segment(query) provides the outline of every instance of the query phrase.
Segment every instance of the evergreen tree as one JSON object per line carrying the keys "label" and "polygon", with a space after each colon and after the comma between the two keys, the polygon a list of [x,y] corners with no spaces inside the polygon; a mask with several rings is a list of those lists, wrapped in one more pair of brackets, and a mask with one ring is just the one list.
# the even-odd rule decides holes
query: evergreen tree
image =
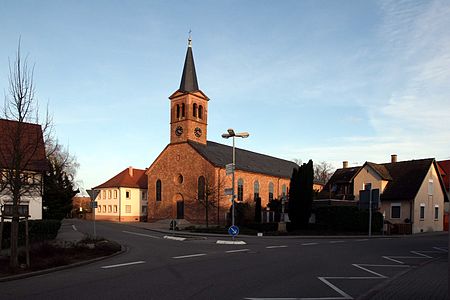
{"label": "evergreen tree", "polygon": [[303,164],[298,168],[294,168],[293,171],[290,182],[289,197],[288,207],[289,211],[289,217],[295,228],[306,228],[308,224],[312,208],[313,194],[314,196],[313,186],[314,172],[312,159],[307,164]]}
{"label": "evergreen tree", "polygon": [[254,219],[255,223],[261,223],[261,214],[262,210],[261,203],[261,198],[259,197],[258,196],[255,200],[255,215]]}

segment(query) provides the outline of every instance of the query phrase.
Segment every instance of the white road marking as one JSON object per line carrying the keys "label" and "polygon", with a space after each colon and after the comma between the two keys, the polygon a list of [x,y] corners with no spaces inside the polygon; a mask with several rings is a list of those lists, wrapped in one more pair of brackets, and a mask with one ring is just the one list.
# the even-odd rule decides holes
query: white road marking
{"label": "white road marking", "polygon": [[240,241],[224,240],[218,240],[217,239],[216,244],[228,244],[239,245],[243,245],[248,244],[244,241]]}
{"label": "white road marking", "polygon": [[183,241],[187,239],[183,237],[169,236],[168,237],[167,235],[162,238],[167,239],[179,241]]}
{"label": "white road marking", "polygon": [[404,264],[404,262],[397,260],[387,256],[381,256],[386,259],[400,264]]}
{"label": "white road marking", "polygon": [[287,248],[289,246],[283,245],[277,245],[279,246],[273,245],[275,246],[266,246],[267,249],[283,248]]}
{"label": "white road marking", "polygon": [[359,242],[364,241],[368,241],[368,239],[358,239],[355,241]]}
{"label": "white road marking", "polygon": [[75,225],[72,225],[73,230],[76,231],[77,231],[77,229]]}
{"label": "white road marking", "polygon": [[313,243],[315,242],[311,243],[304,243],[300,245],[307,246],[312,245],[316,245],[319,243]]}
{"label": "white road marking", "polygon": [[344,243],[344,241],[338,241],[340,240],[336,241],[330,241],[328,242],[333,244],[336,243]]}
{"label": "white road marking", "polygon": [[103,266],[100,268],[105,269],[120,267],[132,265],[138,264],[142,264],[146,262],[144,261],[135,261],[137,262],[132,262],[119,264],[113,265]]}
{"label": "white road marking", "polygon": [[145,234],[134,232],[127,231],[123,231],[121,232],[126,233],[134,235],[148,237],[158,239],[160,239],[160,237],[151,235]]}
{"label": "white road marking", "polygon": [[448,249],[439,247],[434,247],[432,248],[443,252],[448,252]]}
{"label": "white road marking", "polygon": [[237,249],[235,250],[229,250],[224,252],[228,253],[232,253],[241,252],[246,252],[251,250],[249,249]]}
{"label": "white road marking", "polygon": [[179,259],[188,258],[195,257],[204,256],[207,254],[203,254],[203,253],[201,254],[194,254],[181,256],[171,257],[174,259]]}

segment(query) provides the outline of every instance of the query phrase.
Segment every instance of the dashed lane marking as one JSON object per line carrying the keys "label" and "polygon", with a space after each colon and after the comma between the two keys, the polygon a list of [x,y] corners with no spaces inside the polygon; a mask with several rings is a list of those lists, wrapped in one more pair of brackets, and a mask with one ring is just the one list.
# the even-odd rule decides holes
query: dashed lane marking
{"label": "dashed lane marking", "polygon": [[271,246],[266,246],[265,248],[269,249],[282,248],[286,248],[289,246],[283,245],[275,245]]}
{"label": "dashed lane marking", "polygon": [[313,242],[311,243],[304,243],[300,244],[303,246],[316,245],[319,243],[315,243]]}
{"label": "dashed lane marking", "polygon": [[187,255],[172,257],[174,259],[179,259],[190,258],[195,257],[206,256],[206,254],[202,253],[198,254],[195,254]]}
{"label": "dashed lane marking", "polygon": [[104,266],[100,267],[103,269],[108,269],[112,268],[128,266],[132,265],[141,264],[145,263],[145,261],[136,261],[134,262],[124,263],[120,264]]}
{"label": "dashed lane marking", "polygon": [[357,239],[356,241],[358,242],[367,241],[369,240],[367,239]]}
{"label": "dashed lane marking", "polygon": [[344,243],[344,241],[343,241],[337,240],[339,241],[330,241],[328,242],[332,244],[339,243]]}
{"label": "dashed lane marking", "polygon": [[73,230],[76,231],[77,231],[77,229],[75,225],[72,225]]}
{"label": "dashed lane marking", "polygon": [[235,250],[229,250],[224,252],[228,253],[232,253],[241,252],[246,252],[251,250],[249,249],[237,249]]}
{"label": "dashed lane marking", "polygon": [[158,239],[160,239],[160,237],[147,234],[144,234],[135,232],[125,231],[121,231],[124,233],[140,236],[148,237]]}

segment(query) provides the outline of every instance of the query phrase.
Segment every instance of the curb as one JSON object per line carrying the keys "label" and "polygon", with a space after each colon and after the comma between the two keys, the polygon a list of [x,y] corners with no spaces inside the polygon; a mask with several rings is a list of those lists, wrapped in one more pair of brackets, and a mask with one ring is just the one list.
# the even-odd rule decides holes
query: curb
{"label": "curb", "polygon": [[56,267],[35,271],[21,274],[3,277],[0,277],[0,282],[4,282],[16,280],[36,276],[46,274],[76,267],[86,265],[92,263],[110,258],[124,253],[128,251],[128,248],[122,245],[121,246],[121,250],[107,256],[98,257],[93,259],[82,261],[71,264]]}
{"label": "curb", "polygon": [[239,245],[243,245],[248,244],[244,241],[228,241],[222,240],[218,240],[217,239],[216,244],[222,244]]}

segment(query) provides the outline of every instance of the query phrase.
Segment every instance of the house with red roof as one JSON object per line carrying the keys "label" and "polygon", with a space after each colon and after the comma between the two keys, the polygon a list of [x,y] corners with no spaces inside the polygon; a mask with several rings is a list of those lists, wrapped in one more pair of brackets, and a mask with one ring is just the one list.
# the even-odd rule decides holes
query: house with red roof
{"label": "house with red roof", "polygon": [[35,124],[3,119],[0,119],[0,207],[4,216],[9,214],[4,210],[9,210],[13,202],[13,198],[9,184],[15,176],[15,172],[17,169],[20,173],[21,186],[19,208],[20,215],[28,215],[30,219],[42,219],[42,214],[43,174],[50,169],[46,157],[42,128],[39,124]]}
{"label": "house with red roof", "polygon": [[99,191],[95,201],[97,201],[97,208],[95,211],[95,220],[104,220],[120,222],[134,222],[145,221],[147,218],[147,186],[148,180],[145,170],[128,167],[107,181],[95,187],[94,190]]}

